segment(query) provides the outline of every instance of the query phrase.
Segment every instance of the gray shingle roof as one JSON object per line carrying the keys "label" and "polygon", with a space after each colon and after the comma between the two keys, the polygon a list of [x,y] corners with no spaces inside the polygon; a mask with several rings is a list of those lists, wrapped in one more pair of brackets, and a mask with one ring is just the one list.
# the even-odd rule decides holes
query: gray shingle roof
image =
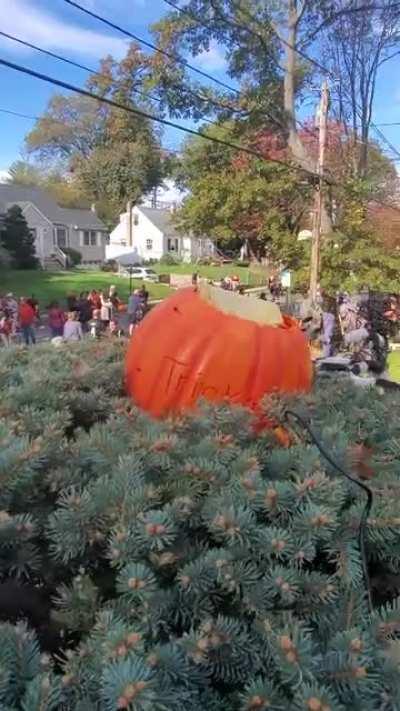
{"label": "gray shingle roof", "polygon": [[169,210],[165,209],[158,209],[139,206],[137,207],[165,236],[178,236],[179,234],[173,222],[173,216]]}
{"label": "gray shingle roof", "polygon": [[28,203],[35,205],[44,216],[53,223],[68,225],[76,225],[81,228],[92,228],[106,230],[104,223],[89,209],[72,209],[59,207],[56,201],[52,198],[50,194],[39,188],[22,186],[10,184],[0,184],[0,204],[4,203],[7,208],[14,204],[19,204],[22,208]]}
{"label": "gray shingle roof", "polygon": [[70,225],[76,225],[81,228],[90,228],[100,230],[106,230],[107,228],[97,215],[89,209],[67,208],[59,208],[61,215],[62,223]]}
{"label": "gray shingle roof", "polygon": [[20,186],[9,184],[0,184],[0,201],[5,203],[7,207],[15,204],[32,203],[38,208],[43,215],[53,222],[59,221],[59,208],[55,200],[48,194],[40,188]]}

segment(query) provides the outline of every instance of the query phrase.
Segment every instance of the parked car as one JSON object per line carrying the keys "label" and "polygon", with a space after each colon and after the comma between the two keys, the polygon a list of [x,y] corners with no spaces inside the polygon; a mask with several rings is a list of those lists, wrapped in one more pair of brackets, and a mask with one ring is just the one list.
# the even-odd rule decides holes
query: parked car
{"label": "parked car", "polygon": [[130,268],[124,267],[120,269],[119,275],[124,276],[128,276],[132,275],[132,278],[141,280],[145,281],[158,282],[158,275],[153,269],[146,267],[134,267]]}

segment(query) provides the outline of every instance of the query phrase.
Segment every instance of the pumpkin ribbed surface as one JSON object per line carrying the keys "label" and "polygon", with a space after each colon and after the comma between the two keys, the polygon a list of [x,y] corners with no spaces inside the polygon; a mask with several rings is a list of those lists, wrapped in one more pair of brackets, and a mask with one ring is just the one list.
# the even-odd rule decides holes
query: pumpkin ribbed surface
{"label": "pumpkin ribbed surface", "polygon": [[134,332],[127,354],[126,365],[126,383],[128,391],[138,405],[154,416],[161,416],[194,406],[197,400],[202,397],[215,402],[226,400],[255,409],[263,396],[274,391],[292,393],[309,390],[312,378],[312,368],[308,344],[294,319],[283,315],[280,326],[266,325],[225,313],[204,299],[199,292],[191,288],[180,290],[152,310]]}

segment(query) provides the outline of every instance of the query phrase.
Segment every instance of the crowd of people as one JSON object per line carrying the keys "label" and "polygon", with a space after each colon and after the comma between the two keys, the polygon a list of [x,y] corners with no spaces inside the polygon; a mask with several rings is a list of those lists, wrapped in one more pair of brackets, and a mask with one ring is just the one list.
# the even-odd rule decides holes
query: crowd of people
{"label": "crowd of people", "polygon": [[322,358],[331,358],[340,353],[347,352],[354,363],[364,363],[370,371],[380,373],[385,369],[386,361],[389,348],[389,340],[398,338],[400,331],[400,298],[394,295],[365,292],[355,296],[344,293],[334,297],[322,294],[319,303],[313,306],[309,300],[304,302],[301,317],[302,328],[312,343],[320,345]]}
{"label": "crowd of people", "polygon": [[64,308],[58,301],[52,301],[46,308],[44,313],[40,312],[38,300],[34,296],[16,298],[12,292],[0,297],[0,345],[9,346],[22,341],[27,346],[36,344],[37,338],[37,327],[47,327],[50,338],[57,338],[67,342],[81,340],[86,336],[98,338],[108,335],[115,336],[131,335],[134,329],[141,321],[148,308],[149,293],[144,285],[139,289],[135,290],[130,297],[127,305],[123,304],[114,285],[107,291],[99,291],[81,292],[79,296],[72,293],[66,296]]}
{"label": "crowd of people", "polygon": [[[65,342],[79,341],[86,337],[100,338],[106,336],[118,336],[131,335],[148,310],[149,294],[144,285],[131,294],[127,305],[122,303],[115,286],[105,290],[67,294],[64,307],[57,301],[51,302],[45,310],[46,314],[40,312],[39,303],[35,296],[16,298],[11,292],[0,297],[0,345],[7,346],[20,342],[28,346],[36,344],[38,327],[46,328],[50,338]],[[311,343],[319,348],[321,357],[325,359],[346,351],[354,362],[367,364],[370,371],[383,372],[388,351],[388,339],[400,336],[400,299],[395,295],[387,295],[366,293],[353,297],[345,293],[334,297],[320,293],[317,305],[307,298],[303,301],[300,317],[301,326]],[[221,282],[220,287],[241,293],[241,284],[234,278],[225,278]],[[269,283],[269,296],[266,291],[259,294],[259,299],[277,298]]]}
{"label": "crowd of people", "polygon": [[[279,300],[283,293],[282,284],[278,277],[272,275],[268,280],[268,290],[260,294],[260,299],[265,300],[279,301]],[[246,286],[240,282],[239,276],[235,275],[227,276],[221,277],[218,285],[223,290],[235,292],[239,294],[244,294],[246,290]],[[192,283],[197,286],[198,279],[197,274],[194,274],[192,278]]]}

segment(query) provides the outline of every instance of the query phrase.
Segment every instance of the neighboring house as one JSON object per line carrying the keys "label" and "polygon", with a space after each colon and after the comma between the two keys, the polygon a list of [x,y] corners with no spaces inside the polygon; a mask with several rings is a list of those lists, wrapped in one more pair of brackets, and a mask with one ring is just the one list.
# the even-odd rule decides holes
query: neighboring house
{"label": "neighboring house", "polygon": [[29,227],[35,238],[36,255],[43,267],[52,268],[58,266],[66,267],[67,263],[66,255],[63,250],[67,248],[72,248],[82,253],[82,264],[99,264],[105,260],[105,251],[109,236],[106,226],[97,216],[94,210],[65,208],[60,207],[50,194],[40,188],[20,186],[11,184],[0,184],[0,202],[6,210],[15,204],[20,206]]}
{"label": "neighboring house", "polygon": [[116,228],[111,232],[109,245],[106,250],[107,259],[115,259],[124,254],[128,254],[134,251],[138,254],[141,260],[155,259],[159,260],[168,253],[188,262],[203,257],[212,256],[214,252],[214,246],[211,240],[207,238],[198,238],[188,234],[183,236],[176,229],[173,219],[173,209],[159,209],[140,206],[134,206],[132,210],[120,215],[120,221]]}

